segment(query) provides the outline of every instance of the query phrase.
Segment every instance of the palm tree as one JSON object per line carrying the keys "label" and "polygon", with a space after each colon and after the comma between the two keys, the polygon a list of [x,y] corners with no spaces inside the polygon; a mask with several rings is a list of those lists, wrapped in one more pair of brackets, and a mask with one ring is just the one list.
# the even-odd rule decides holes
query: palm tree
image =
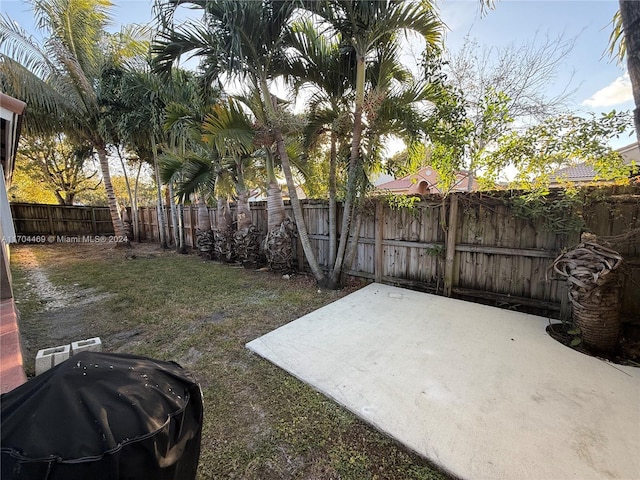
{"label": "palm tree", "polygon": [[42,45],[8,17],[0,17],[0,84],[5,91],[27,102],[29,106],[27,123],[29,130],[56,133],[64,130],[90,143],[96,151],[99,159],[115,235],[125,236],[125,229],[119,214],[117,200],[112,186],[107,154],[107,142],[101,127],[100,93],[98,87],[101,74],[109,66],[122,64],[126,59],[140,54],[146,47],[144,42],[135,41],[129,34],[109,35],[105,29],[110,19],[108,13],[111,4],[109,0],[33,0],[34,13],[38,26],[48,35]]}
{"label": "palm tree", "polygon": [[620,52],[620,58],[626,54],[627,60],[627,66],[631,83],[635,103],[634,118],[637,141],[640,141],[640,2],[629,0],[620,0],[619,18],[618,27],[618,37],[620,37],[621,29],[624,35],[624,47]]}
{"label": "palm tree", "polygon": [[341,47],[342,40],[339,33],[330,38],[321,34],[311,20],[294,22],[288,44],[297,51],[295,61],[291,63],[288,74],[296,79],[296,89],[309,84],[315,87],[308,104],[308,111],[304,145],[306,149],[310,149],[328,133],[330,142],[328,187],[329,199],[329,264],[334,265],[337,251],[337,170],[339,143],[347,143],[347,130],[351,125],[347,115],[352,95],[352,87],[355,82],[354,73],[353,57]]}
{"label": "palm tree", "polygon": [[241,0],[222,0],[214,2],[202,0],[195,0],[187,2],[171,1],[161,13],[160,18],[165,25],[171,24],[171,16],[178,4],[189,3],[205,10],[206,24],[193,22],[174,28],[170,26],[153,47],[159,71],[167,71],[175,60],[187,52],[204,58],[205,75],[209,78],[214,78],[221,72],[247,79],[259,90],[263,110],[268,120],[268,126],[273,135],[291,198],[291,202],[300,240],[310,267],[318,282],[323,282],[324,276],[309,240],[285,142],[282,120],[284,110],[269,90],[269,81],[278,76],[282,65],[286,63],[286,40],[290,23],[298,8],[297,2]]}
{"label": "palm tree", "polygon": [[[426,41],[428,46],[434,46],[441,40],[442,25],[431,2],[407,2],[399,0],[364,0],[360,1],[344,0],[304,1],[306,7],[323,19],[329,27],[342,36],[344,47],[352,49],[356,64],[355,97],[353,116],[353,128],[349,161],[347,186],[340,240],[336,257],[328,284],[333,288],[339,285],[351,222],[353,214],[352,207],[354,202],[359,168],[362,164],[362,142],[365,125],[364,119],[367,82],[367,65],[374,53],[385,49],[390,43],[395,41],[395,36],[398,32],[410,30],[416,32]],[[373,96],[369,95],[369,100],[378,101]]]}
{"label": "palm tree", "polygon": [[255,138],[255,131],[253,127],[253,122],[235,101],[230,98],[226,104],[219,104],[213,107],[213,111],[205,117],[202,125],[203,141],[214,148],[221,156],[229,158],[233,161],[237,202],[237,230],[234,237],[236,253],[246,266],[257,266],[260,246],[258,231],[252,221],[249,203],[249,192],[246,180],[246,174],[253,162],[252,155],[257,149],[254,142]]}
{"label": "palm tree", "polygon": [[168,248],[167,229],[158,160],[160,146],[164,140],[163,122],[166,102],[164,93],[165,83],[151,73],[148,66],[141,64],[129,69],[111,68],[102,75],[102,84],[109,94],[102,96],[101,107],[110,124],[111,136],[114,136],[153,168],[156,186],[156,194],[159,237],[162,248]]}

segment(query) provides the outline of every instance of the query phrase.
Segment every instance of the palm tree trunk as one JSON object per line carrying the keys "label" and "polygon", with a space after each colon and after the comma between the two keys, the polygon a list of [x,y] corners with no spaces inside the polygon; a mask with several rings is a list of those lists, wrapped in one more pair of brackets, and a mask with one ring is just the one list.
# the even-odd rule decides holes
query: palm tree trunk
{"label": "palm tree trunk", "polygon": [[356,92],[353,133],[349,165],[347,187],[344,206],[340,240],[338,247],[335,263],[330,278],[330,288],[338,288],[340,279],[349,232],[350,224],[353,212],[352,211],[353,198],[355,194],[357,164],[360,154],[360,149],[363,127],[362,118],[364,103],[364,96],[366,64],[364,56],[360,56],[357,61],[356,84]]}
{"label": "palm tree trunk", "polygon": [[181,254],[186,254],[187,252],[185,233],[184,226],[184,202],[180,201],[177,206],[178,226],[178,235],[177,252]]}
{"label": "palm tree trunk", "polygon": [[276,178],[274,168],[273,159],[270,147],[266,147],[266,161],[268,185],[267,192],[267,213],[268,233],[279,227],[285,219],[286,215],[281,190]]}
{"label": "palm tree trunk", "polygon": [[[123,170],[123,174],[128,197],[132,212],[133,217],[134,206],[135,206],[133,193],[127,170],[125,165],[120,146],[116,147],[117,154]],[[128,232],[127,235],[128,240],[131,240],[133,236],[133,231],[128,228],[127,224],[130,220],[123,215],[120,215],[126,232]],[[125,214],[126,214],[126,206],[125,204],[124,209]]]}
{"label": "palm tree trunk", "polygon": [[620,0],[620,12],[626,45],[627,59],[627,67],[631,82],[635,105],[634,114],[634,119],[637,141],[640,141],[640,3],[636,0]]}
{"label": "palm tree trunk", "polygon": [[174,244],[178,249],[179,243],[178,215],[175,202],[175,198],[173,186],[173,182],[169,181],[168,185],[169,195],[169,201],[172,221],[173,231],[173,236]]}
{"label": "palm tree trunk", "polygon": [[289,191],[291,203],[299,238],[303,248],[307,261],[318,284],[323,285],[326,281],[325,275],[319,265],[310,242],[306,226],[300,201],[298,197],[283,137],[278,128],[275,132],[276,142],[278,150]]}
{"label": "palm tree trunk", "polygon": [[[278,154],[281,161],[283,170],[287,183],[293,212],[299,237],[301,243],[308,263],[317,282],[322,285],[325,281],[325,276],[317,261],[316,257],[313,251],[308,235],[301,205],[298,197],[284,140],[282,133],[279,128],[273,128]],[[266,80],[261,78],[260,85],[262,97],[266,108],[272,119],[275,115],[275,110]]]}
{"label": "palm tree trunk", "polygon": [[117,153],[121,166],[123,170],[123,174],[125,182],[125,186],[127,191],[127,195],[129,199],[130,205],[133,209],[133,195],[131,186],[129,178],[121,151],[119,145],[116,149]]}
{"label": "palm tree trunk", "polygon": [[153,160],[154,166],[154,173],[156,185],[157,207],[157,213],[159,237],[161,248],[166,249],[168,248],[167,237],[165,228],[166,226],[164,207],[162,199],[161,181],[160,177],[157,153],[157,146],[154,137],[151,136]]}
{"label": "palm tree trunk", "polygon": [[231,215],[228,201],[226,197],[220,197],[217,201],[217,209],[216,228],[221,231],[224,231],[230,228],[229,227],[231,222]]}
{"label": "palm tree trunk", "polygon": [[270,182],[268,186],[267,195],[267,201],[268,231],[272,231],[280,226],[286,217],[281,189],[277,182]]}
{"label": "palm tree trunk", "polygon": [[330,164],[329,167],[329,250],[329,265],[331,266],[335,264],[337,245],[337,212],[336,197],[337,193],[336,182],[337,143],[337,135],[334,129],[332,129],[331,136]]}
{"label": "palm tree trunk", "polygon": [[250,208],[248,198],[248,192],[244,189],[240,189],[237,193],[237,231],[250,227],[252,223]]}
{"label": "palm tree trunk", "polygon": [[126,235],[123,223],[120,217],[116,198],[111,181],[110,173],[106,150],[106,146],[103,144],[98,144],[96,147],[107,197],[109,209],[115,235],[119,237],[123,237]]}
{"label": "palm tree trunk", "polygon": [[353,264],[358,248],[357,249],[360,236],[360,232],[362,221],[363,214],[360,210],[356,214],[354,225],[352,229],[352,234],[347,251],[345,255],[345,266],[342,273],[341,284],[346,276],[345,270],[352,270]]}
{"label": "palm tree trunk", "polygon": [[213,235],[213,256],[222,261],[232,261],[235,255],[233,251],[233,240],[231,231],[232,217],[227,197],[219,197],[217,200],[217,209],[216,228]]}
{"label": "palm tree trunk", "polygon": [[142,166],[142,161],[140,161],[138,165],[138,170],[136,176],[134,187],[134,191],[132,209],[132,214],[133,230],[134,240],[139,241],[139,219],[138,202],[139,180],[141,172]]}
{"label": "palm tree trunk", "polygon": [[198,195],[197,204],[197,226],[200,231],[206,232],[210,231],[212,227],[211,220],[208,208],[202,195]]}

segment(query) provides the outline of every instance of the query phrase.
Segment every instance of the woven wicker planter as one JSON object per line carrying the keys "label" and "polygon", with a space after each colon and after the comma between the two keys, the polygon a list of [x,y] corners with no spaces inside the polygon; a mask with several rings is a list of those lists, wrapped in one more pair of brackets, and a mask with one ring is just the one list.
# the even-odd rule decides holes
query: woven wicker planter
{"label": "woven wicker planter", "polygon": [[580,328],[582,341],[585,347],[594,352],[610,353],[617,344],[620,328],[619,314],[621,305],[622,278],[619,268],[622,264],[622,257],[616,252],[593,242],[586,242],[579,245],[572,250],[561,255],[554,261],[553,268],[559,274],[567,278],[570,298],[573,308],[573,324]]}
{"label": "woven wicker planter", "polygon": [[[584,346],[593,352],[608,352],[613,350],[617,344],[620,328],[620,321],[619,316],[621,301],[621,277],[618,271],[609,271],[607,277],[607,282],[591,290],[588,295],[579,296],[580,292],[575,290],[569,290],[573,308],[573,322],[582,332],[581,336]],[[574,300],[574,296],[579,297]]]}

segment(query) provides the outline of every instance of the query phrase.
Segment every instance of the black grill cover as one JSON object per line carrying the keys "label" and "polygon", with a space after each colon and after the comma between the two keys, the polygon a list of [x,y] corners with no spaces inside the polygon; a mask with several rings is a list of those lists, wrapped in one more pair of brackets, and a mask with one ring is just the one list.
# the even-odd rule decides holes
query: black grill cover
{"label": "black grill cover", "polygon": [[176,363],[158,361],[132,355],[83,352],[0,397],[1,423],[1,480],[19,479],[32,480],[113,480],[117,479],[156,480],[191,480],[195,478],[199,458],[203,412],[202,398],[198,384]]}

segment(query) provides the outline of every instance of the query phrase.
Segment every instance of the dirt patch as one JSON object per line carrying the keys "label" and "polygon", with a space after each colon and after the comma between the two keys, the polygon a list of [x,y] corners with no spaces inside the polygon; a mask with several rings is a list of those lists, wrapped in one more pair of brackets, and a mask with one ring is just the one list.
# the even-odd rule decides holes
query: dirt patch
{"label": "dirt patch", "polygon": [[21,334],[25,360],[25,369],[28,376],[34,376],[35,356],[38,350],[65,344],[84,339],[88,336],[95,336],[90,333],[94,327],[91,323],[87,323],[86,319],[91,317],[90,312],[101,302],[111,297],[111,293],[99,292],[93,288],[83,288],[78,284],[73,284],[63,287],[54,284],[50,281],[46,271],[42,268],[32,250],[26,249],[21,251],[21,259],[27,265],[25,286],[27,294],[16,302],[20,312],[20,302],[29,301],[38,305],[37,311],[32,313],[28,318],[21,317],[21,323],[27,322],[31,325],[39,325],[37,329],[28,329],[35,333],[27,336]]}

